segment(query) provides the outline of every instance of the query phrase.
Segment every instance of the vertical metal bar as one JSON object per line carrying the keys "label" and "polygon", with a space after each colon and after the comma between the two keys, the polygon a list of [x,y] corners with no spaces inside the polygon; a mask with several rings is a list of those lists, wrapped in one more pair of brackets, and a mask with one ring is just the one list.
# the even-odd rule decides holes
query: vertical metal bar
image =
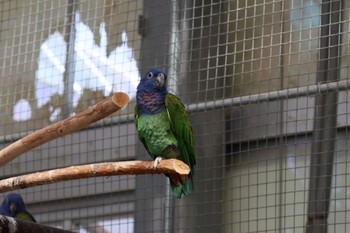
{"label": "vertical metal bar", "polygon": [[[178,25],[179,13],[179,1],[173,0],[171,2],[170,35],[169,54],[168,77],[168,82],[167,84],[169,92],[170,92],[176,95],[178,94],[178,85],[179,85],[178,81],[179,73],[178,75],[179,65],[180,46],[179,34],[180,34]],[[176,206],[175,205],[175,201],[173,197],[169,179],[167,179],[167,183],[165,192],[164,219],[164,233],[170,233],[174,232],[174,214]]]}
{"label": "vertical metal bar", "polygon": [[73,111],[73,90],[75,70],[75,50],[74,52],[75,44],[75,36],[76,32],[75,27],[75,13],[78,7],[79,0],[69,0],[68,2],[66,14],[66,19],[64,33],[64,38],[67,44],[66,57],[66,61],[64,77],[64,98],[65,102],[63,106],[63,117],[68,118]]}
{"label": "vertical metal bar", "polygon": [[[310,179],[308,209],[308,218],[307,222],[306,233],[316,232],[323,233],[327,233],[327,222],[330,200],[331,185],[336,132],[337,104],[338,93],[337,90],[316,95],[314,128],[310,169]],[[339,80],[339,58],[341,23],[341,16],[340,12],[341,8],[341,4],[340,0],[322,0],[320,51],[320,56],[318,65],[317,82],[319,83]]]}
{"label": "vertical metal bar", "polygon": [[179,1],[175,0],[172,0],[171,3],[172,13],[171,11],[170,34],[169,54],[168,77],[169,75],[168,84],[168,89],[171,93],[178,94],[178,79],[179,74],[178,73],[180,61],[179,56],[180,56],[181,44],[179,38],[180,34],[179,29],[178,23],[179,25]]}
{"label": "vertical metal bar", "polygon": [[169,179],[167,179],[165,188],[164,207],[164,232],[166,233],[170,233],[174,232],[173,227],[174,217],[173,219],[174,213],[174,206],[175,208],[174,198],[173,198]]}
{"label": "vertical metal bar", "polygon": [[[278,214],[279,218],[277,223],[278,225],[277,230],[281,233],[284,231],[283,224],[283,202],[284,190],[283,184],[284,176],[283,171],[284,173],[284,166],[286,150],[286,145],[285,147],[286,139],[284,133],[284,121],[285,123],[284,114],[284,108],[285,108],[283,98],[279,102],[279,117],[280,125],[279,134],[280,132],[279,139],[279,163],[278,165],[280,170],[279,173],[278,206]],[[285,11],[285,6],[283,1],[281,1],[280,12],[281,24],[280,31],[281,29],[280,44],[280,78],[281,76],[280,85],[280,89],[283,90],[284,88],[284,60],[285,32],[284,34],[285,29],[284,22],[286,22],[285,18],[284,9]]]}

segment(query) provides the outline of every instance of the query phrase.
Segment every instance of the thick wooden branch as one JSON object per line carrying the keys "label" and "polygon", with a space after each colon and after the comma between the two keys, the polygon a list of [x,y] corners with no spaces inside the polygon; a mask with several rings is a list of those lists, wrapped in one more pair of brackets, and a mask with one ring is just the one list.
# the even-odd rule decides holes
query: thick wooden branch
{"label": "thick wooden branch", "polygon": [[0,233],[31,233],[35,232],[38,233],[74,233],[71,231],[69,231],[61,229],[43,225],[26,221],[23,221],[9,217],[4,216],[0,215]]}
{"label": "thick wooden branch", "polygon": [[119,110],[128,104],[129,99],[127,94],[119,92],[121,93],[116,93],[111,97],[104,100],[98,103],[92,107],[84,111],[73,116],[48,126],[42,129],[38,130],[11,144],[7,147],[0,151],[0,167],[6,164],[20,155],[28,151],[45,143],[55,139],[79,130]]}
{"label": "thick wooden branch", "polygon": [[40,172],[0,180],[0,192],[5,192],[18,189],[22,189],[35,186],[69,180],[105,176],[107,176],[141,174],[158,174],[163,173],[171,176],[176,174],[185,175],[189,174],[190,170],[187,164],[179,160],[173,159],[166,160],[162,160],[158,165],[156,170],[153,169],[154,161],[136,161],[114,162],[80,165]]}

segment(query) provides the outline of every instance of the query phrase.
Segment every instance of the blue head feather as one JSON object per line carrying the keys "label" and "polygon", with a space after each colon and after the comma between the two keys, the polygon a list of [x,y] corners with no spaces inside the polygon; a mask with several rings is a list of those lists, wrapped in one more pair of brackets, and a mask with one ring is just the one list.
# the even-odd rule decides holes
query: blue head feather
{"label": "blue head feather", "polygon": [[16,214],[19,213],[26,211],[26,208],[23,200],[20,194],[15,193],[11,193],[7,195],[1,205],[0,209],[0,213],[3,215],[9,216],[11,217],[15,217]]}
{"label": "blue head feather", "polygon": [[137,88],[136,98],[138,107],[141,114],[152,114],[157,113],[161,111],[165,108],[165,97],[168,92],[166,87],[166,83],[167,75],[160,70],[156,69],[151,69],[143,75]]}

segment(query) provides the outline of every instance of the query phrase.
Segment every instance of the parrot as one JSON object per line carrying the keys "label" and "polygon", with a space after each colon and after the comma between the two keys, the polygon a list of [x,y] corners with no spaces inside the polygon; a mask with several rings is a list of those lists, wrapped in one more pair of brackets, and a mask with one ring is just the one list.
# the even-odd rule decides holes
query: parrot
{"label": "parrot", "polygon": [[179,159],[188,165],[190,169],[190,174],[182,176],[169,176],[172,195],[177,198],[181,198],[190,194],[193,187],[193,183],[194,167],[196,163],[195,148],[192,128],[183,104],[178,97],[168,92],[166,85],[167,75],[160,70],[152,68],[142,76],[137,88],[136,95],[136,101],[134,119],[137,133],[140,140],[149,154],[154,160],[154,170],[162,159]]}
{"label": "parrot", "polygon": [[5,198],[1,205],[0,210],[0,214],[6,216],[12,217],[18,219],[26,221],[36,222],[35,218],[28,212],[26,210],[25,204],[20,194],[14,193],[9,193]]}

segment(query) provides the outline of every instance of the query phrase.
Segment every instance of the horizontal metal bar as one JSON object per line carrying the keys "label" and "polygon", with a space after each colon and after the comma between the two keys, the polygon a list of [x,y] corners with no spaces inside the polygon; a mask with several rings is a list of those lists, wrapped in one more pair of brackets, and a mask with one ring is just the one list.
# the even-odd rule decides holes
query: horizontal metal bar
{"label": "horizontal metal bar", "polygon": [[222,99],[213,101],[203,102],[188,105],[186,108],[189,113],[201,112],[204,111],[217,109],[221,109],[229,107],[239,106],[266,102],[278,100],[282,100],[294,98],[314,95],[324,93],[337,91],[346,90],[350,88],[350,80],[343,80],[339,81],[331,82],[321,84],[317,84],[300,87],[281,90],[250,95],[231,98]]}

